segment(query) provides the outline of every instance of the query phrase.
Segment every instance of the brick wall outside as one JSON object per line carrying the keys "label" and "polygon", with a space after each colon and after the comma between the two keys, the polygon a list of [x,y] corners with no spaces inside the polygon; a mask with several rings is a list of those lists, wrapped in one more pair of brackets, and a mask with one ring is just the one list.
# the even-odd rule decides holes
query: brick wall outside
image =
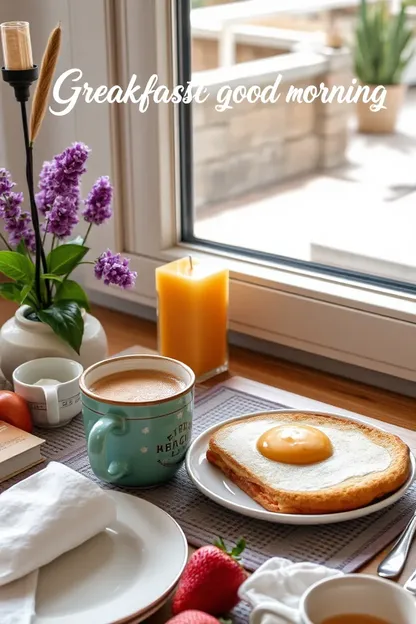
{"label": "brick wall outside", "polygon": [[[218,40],[214,39],[205,39],[194,37],[192,39],[192,49],[191,53],[192,63],[192,68],[193,72],[203,71],[218,68],[219,46]],[[248,62],[286,53],[287,49],[280,49],[276,46],[272,47],[237,42],[236,47],[236,63]]]}
{"label": "brick wall outside", "polygon": [[[345,160],[349,116],[352,112],[351,105],[336,103],[325,104],[317,100],[311,104],[293,102],[287,103],[285,88],[281,85],[279,91],[282,95],[276,104],[250,103],[245,102],[235,105],[233,109],[220,113],[215,110],[216,98],[209,98],[205,104],[195,104],[193,108],[194,142],[194,200],[196,209],[229,200],[300,175],[341,165]],[[311,79],[292,83],[297,87],[323,83],[327,85],[351,85],[351,74],[344,70]]]}

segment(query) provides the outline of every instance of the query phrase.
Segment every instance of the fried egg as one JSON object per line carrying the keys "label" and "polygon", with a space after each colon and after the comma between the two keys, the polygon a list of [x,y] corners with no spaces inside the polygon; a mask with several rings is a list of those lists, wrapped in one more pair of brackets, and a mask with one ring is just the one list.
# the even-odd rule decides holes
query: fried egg
{"label": "fried egg", "polygon": [[276,420],[265,417],[244,421],[226,427],[217,438],[222,450],[269,486],[289,491],[316,491],[340,484],[348,479],[386,470],[392,461],[388,450],[374,442],[357,428],[340,428],[333,424],[312,424],[308,422],[284,423],[276,427]]}
{"label": "fried egg", "polygon": [[315,427],[309,425],[291,424],[286,424],[273,427],[264,432],[259,438],[257,442],[257,449],[263,456],[275,461],[297,465],[314,463],[329,458],[333,453],[332,445],[329,437],[322,431]]}

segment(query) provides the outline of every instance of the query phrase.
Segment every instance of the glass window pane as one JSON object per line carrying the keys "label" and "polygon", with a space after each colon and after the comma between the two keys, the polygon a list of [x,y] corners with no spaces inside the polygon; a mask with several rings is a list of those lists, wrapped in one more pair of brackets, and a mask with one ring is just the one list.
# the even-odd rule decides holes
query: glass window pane
{"label": "glass window pane", "polygon": [[[356,33],[361,17],[354,0],[337,3],[337,11],[321,10],[332,3],[328,0],[220,0],[192,0],[189,6],[191,27],[188,38],[178,42],[182,49],[189,52],[192,79],[196,84],[209,85],[209,98],[204,104],[192,103],[192,116],[183,115],[182,124],[188,123],[191,134],[193,155],[191,163],[193,206],[188,206],[183,215],[184,239],[240,249],[245,253],[271,255],[279,261],[371,279],[412,290],[416,279],[416,171],[415,167],[416,141],[416,57],[409,62],[402,73],[397,69],[394,84],[385,90],[360,92],[353,57]],[[416,9],[406,9],[405,26],[409,33],[409,45],[401,57],[406,58],[413,45],[413,32],[416,27]],[[386,37],[391,35],[396,3],[392,3],[383,26]],[[370,104],[380,107],[383,102],[388,108],[370,112]],[[225,106],[222,112],[215,110],[218,103]]]}

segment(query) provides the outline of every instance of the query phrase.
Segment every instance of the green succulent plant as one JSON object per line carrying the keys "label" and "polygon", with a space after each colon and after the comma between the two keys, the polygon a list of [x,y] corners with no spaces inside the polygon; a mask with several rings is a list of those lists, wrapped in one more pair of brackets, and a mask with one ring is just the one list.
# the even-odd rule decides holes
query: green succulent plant
{"label": "green succulent plant", "polygon": [[406,11],[406,3],[402,4],[400,9],[396,14],[392,15],[386,0],[381,0],[375,4],[369,6],[367,0],[361,0],[360,12],[356,29],[355,58],[355,70],[357,76],[364,85],[390,85],[399,84],[404,70],[414,54],[413,37],[413,32],[408,22]]}

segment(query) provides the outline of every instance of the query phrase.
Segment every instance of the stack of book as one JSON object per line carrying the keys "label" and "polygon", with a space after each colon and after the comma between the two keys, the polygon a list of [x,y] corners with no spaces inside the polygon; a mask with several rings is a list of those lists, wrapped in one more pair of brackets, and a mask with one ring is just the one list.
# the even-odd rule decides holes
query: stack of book
{"label": "stack of book", "polygon": [[4,481],[42,462],[44,459],[41,455],[40,448],[44,440],[0,420],[0,482]]}

